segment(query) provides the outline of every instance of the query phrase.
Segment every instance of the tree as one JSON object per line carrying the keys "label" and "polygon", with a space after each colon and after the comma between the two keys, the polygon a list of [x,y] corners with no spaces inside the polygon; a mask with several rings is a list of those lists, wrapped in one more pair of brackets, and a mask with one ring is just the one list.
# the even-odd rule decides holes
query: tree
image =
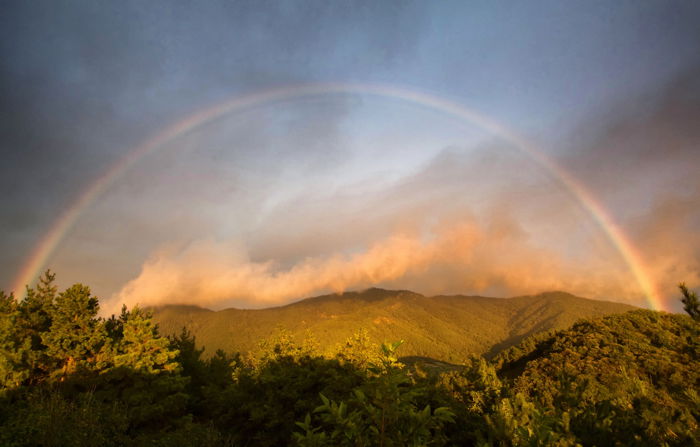
{"label": "tree", "polygon": [[54,359],[56,373],[64,377],[80,368],[93,366],[97,360],[97,355],[106,341],[104,326],[97,316],[99,309],[98,299],[92,295],[89,287],[79,284],[75,284],[63,292],[56,298],[51,313],[51,329],[42,336],[42,341],[46,345],[47,353]]}
{"label": "tree", "polygon": [[48,270],[40,277],[35,289],[27,286],[25,298],[18,304],[14,330],[15,336],[21,346],[21,357],[28,374],[27,378],[30,383],[35,383],[45,379],[53,367],[53,363],[47,353],[43,338],[50,329],[52,322],[52,315],[58,288],[54,285],[55,275]]}
{"label": "tree", "polygon": [[344,344],[338,346],[336,356],[341,362],[348,363],[361,370],[365,371],[373,365],[380,365],[382,360],[381,351],[379,347],[376,343],[372,342],[366,329],[361,329],[346,340]]}
{"label": "tree", "polygon": [[684,283],[680,283],[678,287],[681,291],[683,295],[681,300],[684,305],[684,310],[695,320],[700,321],[700,302],[695,292],[690,291]]}
{"label": "tree", "polygon": [[445,427],[454,423],[454,414],[448,407],[438,407],[433,410],[431,406],[420,403],[428,392],[427,388],[418,385],[407,372],[404,366],[398,362],[397,349],[404,341],[382,344],[379,364],[369,366],[368,371],[373,373],[360,385],[352,389],[349,397],[340,401],[333,400],[320,393],[322,404],[313,410],[314,417],[309,411],[304,420],[296,423],[301,432],[293,433],[298,446],[407,446],[444,445],[448,442],[443,435]]}
{"label": "tree", "polygon": [[24,322],[23,325],[30,333],[33,339],[32,344],[33,349],[37,349],[41,345],[42,339],[41,334],[48,331],[51,325],[51,315],[57,294],[57,288],[54,283],[55,279],[55,275],[49,269],[40,277],[35,289],[27,286],[26,291],[26,295],[20,304],[20,308]]}
{"label": "tree", "polygon": [[24,344],[22,339],[18,337],[17,328],[17,322],[19,314],[18,306],[13,294],[8,295],[0,290],[0,389],[9,388],[16,388],[29,377],[29,372],[26,366],[25,357],[30,351],[29,344]]}
{"label": "tree", "polygon": [[[184,327],[183,327],[179,336],[168,337],[171,349],[179,353],[175,359],[179,364],[181,368],[183,376],[187,377],[189,380],[186,390],[190,398],[190,402],[191,406],[196,406],[203,398],[203,394],[202,390],[208,385],[208,373],[207,364],[202,360],[203,348],[197,349],[194,336]],[[232,380],[229,374],[228,379]]]}
{"label": "tree", "polygon": [[112,348],[113,367],[102,375],[102,385],[109,384],[104,389],[106,400],[117,399],[125,403],[131,424],[135,427],[149,427],[160,428],[173,424],[177,425],[184,414],[187,398],[185,391],[187,379],[181,375],[181,368],[176,359],[179,352],[172,348],[169,340],[159,335],[157,325],[151,320],[151,314],[135,306],[130,312],[124,308],[117,322],[112,320],[111,334],[117,337]]}
{"label": "tree", "polygon": [[181,367],[175,360],[179,351],[170,348],[170,342],[167,338],[159,336],[157,327],[153,322],[149,313],[136,306],[130,312],[122,312],[121,318],[123,335],[117,352],[114,358],[115,367],[125,366],[138,371],[156,375],[162,372],[175,372]]}

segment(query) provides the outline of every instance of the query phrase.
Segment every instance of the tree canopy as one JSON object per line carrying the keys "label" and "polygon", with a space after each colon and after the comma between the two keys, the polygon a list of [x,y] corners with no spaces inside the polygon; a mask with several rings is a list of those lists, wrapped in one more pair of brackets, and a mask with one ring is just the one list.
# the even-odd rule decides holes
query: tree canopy
{"label": "tree canopy", "polygon": [[185,330],[169,338],[161,335],[148,310],[124,307],[119,316],[99,317],[99,301],[86,285],[76,284],[59,293],[52,273],[46,271],[35,288],[28,288],[24,301],[0,291],[0,446],[232,446],[236,445],[363,446],[492,445],[505,446],[652,445],[683,446],[700,444],[700,326],[694,318],[694,294],[681,287],[688,316],[642,310],[580,321],[567,329],[536,334],[490,360],[475,355],[464,358],[460,365],[432,369],[417,362],[403,365],[398,355],[406,342],[374,342],[362,328],[332,352],[321,352],[312,336],[296,337],[283,328],[260,342],[257,351],[247,355],[219,351],[206,357],[192,334]]}

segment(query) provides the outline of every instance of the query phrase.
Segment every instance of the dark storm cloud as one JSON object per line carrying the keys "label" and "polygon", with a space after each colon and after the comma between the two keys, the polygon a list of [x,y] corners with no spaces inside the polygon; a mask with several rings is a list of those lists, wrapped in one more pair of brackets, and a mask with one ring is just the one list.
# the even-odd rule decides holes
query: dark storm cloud
{"label": "dark storm cloud", "polygon": [[658,284],[661,294],[671,298],[676,292],[675,285],[683,280],[695,286],[700,285],[700,240],[696,236],[700,231],[700,208],[697,201],[700,196],[700,125],[700,63],[655,91],[633,99],[589,121],[578,133],[586,141],[574,151],[566,162],[572,172],[593,190],[623,227],[645,258],[652,276]]}
{"label": "dark storm cloud", "polygon": [[622,170],[631,170],[667,163],[673,163],[679,166],[693,167],[693,162],[700,160],[700,149],[698,145],[700,137],[700,65],[679,75],[666,84],[617,106],[586,122],[586,129],[581,131],[587,141],[572,154],[570,164],[572,168],[589,176],[599,176],[615,182],[615,176],[609,175]]}
{"label": "dark storm cloud", "polygon": [[[0,218],[5,236],[0,242],[0,250],[19,254],[3,263],[3,272],[14,272],[22,256],[74,198],[102,172],[128,150],[160,128],[200,108],[226,98],[268,86],[347,76],[360,65],[379,72],[390,68],[397,60],[410,57],[411,48],[419,38],[424,14],[407,2],[360,2],[331,4],[327,2],[290,3],[253,1],[184,3],[160,2],[126,2],[38,1],[34,2],[3,2],[0,23],[0,185],[3,197]],[[0,281],[4,286],[10,279],[3,275]]]}
{"label": "dark storm cloud", "polygon": [[[667,197],[686,197],[691,194],[673,174],[687,176],[698,161],[687,142],[695,141],[697,134],[687,134],[697,113],[682,94],[656,94],[669,78],[696,62],[700,11],[698,2],[637,1],[572,3],[543,1],[524,4],[489,2],[281,2],[264,1],[142,2],[64,1],[2,2],[0,23],[0,187],[3,197],[0,209],[0,251],[9,254],[0,260],[0,287],[6,287],[33,246],[82,189],[139,142],[200,109],[255,90],[299,82],[329,81],[380,82],[432,92],[487,114],[525,133],[540,134],[549,142],[562,137],[583,116],[644,92],[654,92],[644,101],[616,111],[595,123],[595,138],[587,125],[580,155],[556,154],[569,160],[573,170],[611,206],[625,201],[625,223],[634,216],[635,207],[650,210]],[[263,156],[242,152],[240,162],[284,165],[314,175],[333,163],[343,164],[343,151],[331,151],[343,129],[330,123],[322,129],[302,125],[314,116],[300,113],[291,120],[288,144],[301,147],[304,158],[272,151]],[[90,242],[110,238],[109,228],[139,228],[141,217],[137,208],[102,228],[95,224],[76,245],[97,259],[101,251]],[[194,167],[186,181],[172,177],[177,190],[212,176],[210,160]],[[142,178],[133,177],[132,192],[158,192],[147,171]],[[286,257],[261,239],[256,242],[260,258]],[[293,244],[287,250],[290,259],[299,254],[300,247]],[[265,142],[252,135],[250,145],[264,146]],[[203,156],[218,156],[211,147],[202,150]],[[315,253],[323,257],[326,245],[319,243]],[[408,200],[397,193],[392,203]],[[198,216],[188,215],[182,221],[196,221]],[[664,162],[664,157],[681,160],[677,163]],[[617,180],[632,172],[627,182]],[[262,188],[251,195],[265,196]],[[273,136],[277,130],[262,126]],[[131,266],[144,262],[134,257]],[[260,229],[261,238],[272,234]],[[447,167],[436,176],[451,173]],[[421,194],[409,187],[405,193]],[[654,188],[669,189],[663,195]],[[657,148],[666,145],[662,156]]]}

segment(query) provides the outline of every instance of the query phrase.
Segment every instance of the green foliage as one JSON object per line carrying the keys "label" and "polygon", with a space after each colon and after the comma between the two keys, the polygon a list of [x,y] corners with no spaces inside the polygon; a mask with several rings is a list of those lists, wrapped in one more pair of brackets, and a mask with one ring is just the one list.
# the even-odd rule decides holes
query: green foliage
{"label": "green foliage", "polygon": [[51,315],[57,294],[57,289],[54,283],[56,275],[47,270],[39,280],[36,288],[27,287],[26,292],[26,296],[19,305],[24,318],[23,325],[33,337],[32,349],[36,349],[41,341],[40,334],[47,332],[51,324]]}
{"label": "green foliage", "polygon": [[[99,303],[86,286],[76,284],[58,295],[53,285],[54,275],[47,271],[35,289],[28,288],[26,299],[18,304],[12,296],[0,295],[0,344],[3,348],[0,366],[5,404],[12,408],[11,415],[19,408],[47,416],[46,424],[74,424],[73,416],[82,412],[99,415],[117,405],[128,434],[138,437],[151,430],[169,432],[187,422],[185,385],[188,379],[180,374],[180,365],[174,360],[179,353],[172,349],[168,340],[160,336],[149,314],[137,308],[130,311],[124,308],[120,317],[104,320],[98,317]],[[90,445],[99,435],[86,440],[56,437],[58,444],[52,444],[50,440],[26,441],[33,438],[28,432],[25,445]],[[28,428],[10,417],[8,424],[16,424],[14,433]],[[63,430],[71,436],[72,426]],[[93,421],[88,423],[102,424],[101,420]]]}
{"label": "green foliage", "polygon": [[120,447],[124,446],[147,447],[223,447],[233,445],[217,430],[209,424],[198,424],[185,420],[173,430],[140,430],[134,434],[130,428],[130,419],[127,408],[120,402],[104,402],[90,392],[67,396],[53,389],[28,392],[21,401],[16,402],[9,408],[0,408],[0,444],[4,447]]}
{"label": "green foliage", "polygon": [[[698,427],[699,408],[693,391],[700,387],[700,350],[698,326],[687,316],[663,314],[640,310],[623,315],[616,315],[578,323],[568,330],[559,332],[531,346],[531,352],[522,352],[522,359],[512,358],[503,363],[501,371],[506,376],[512,367],[522,368],[522,372],[514,379],[513,388],[549,411],[552,416],[560,418],[567,414],[571,430],[584,444],[620,442],[626,445],[691,445],[698,442],[700,435]],[[525,365],[517,365],[526,359]]]}
{"label": "green foliage", "polygon": [[304,338],[301,343],[296,343],[294,335],[282,327],[278,327],[276,334],[261,341],[259,345],[256,355],[250,358],[250,363],[254,368],[259,369],[263,368],[267,365],[281,360],[288,360],[297,361],[301,359],[319,356],[318,347],[318,342],[310,333],[306,333]]}
{"label": "green foliage", "polygon": [[427,392],[424,388],[416,386],[398,361],[396,351],[402,342],[382,345],[382,355],[378,364],[372,365],[367,369],[374,373],[359,386],[353,389],[351,397],[344,401],[337,402],[320,393],[322,404],[313,410],[316,417],[307,414],[302,422],[296,424],[303,431],[295,433],[295,438],[299,446],[421,446],[430,444],[443,445],[447,441],[442,435],[443,425],[454,423],[454,415],[450,409],[442,407],[431,410],[430,404],[419,408],[417,401],[419,396]]}
{"label": "green foliage", "polygon": [[114,367],[127,367],[137,371],[155,375],[176,371],[181,366],[173,360],[178,356],[178,352],[170,348],[170,342],[167,338],[159,336],[157,328],[151,319],[151,315],[135,306],[131,311],[122,315],[122,336],[117,345],[117,350],[114,356]]}
{"label": "green foliage", "polygon": [[465,406],[469,412],[483,414],[489,409],[493,407],[503,391],[503,386],[493,366],[480,357],[470,356],[462,370],[446,372],[440,376],[439,385],[456,401]]}
{"label": "green foliage", "polygon": [[31,351],[30,340],[22,337],[18,330],[18,321],[20,316],[17,302],[12,294],[8,295],[0,290],[0,388],[15,388],[28,379],[29,375],[28,362],[27,358]]}
{"label": "green foliage", "polygon": [[71,399],[52,389],[44,390],[28,391],[21,401],[16,402],[11,408],[3,408],[5,415],[0,432],[0,445],[11,447],[31,446],[54,447],[74,446],[79,447],[118,446],[123,445],[128,440],[124,435],[127,425],[127,418],[123,407],[117,403],[103,403],[95,399],[92,393],[80,394]]}
{"label": "green foliage", "polygon": [[184,327],[179,336],[170,338],[171,346],[179,353],[175,359],[181,367],[182,375],[188,379],[185,390],[189,398],[188,406],[195,414],[210,420],[218,414],[220,409],[212,402],[218,402],[221,396],[234,381],[235,372],[246,372],[239,354],[231,355],[218,350],[212,357],[204,359],[202,355],[205,349],[198,349],[194,338]]}
{"label": "green foliage", "polygon": [[228,427],[235,442],[245,445],[267,446],[288,445],[292,442],[292,435],[296,422],[317,407],[319,393],[336,398],[343,397],[363,380],[364,374],[352,365],[335,359],[326,359],[314,350],[314,341],[307,339],[298,345],[287,332],[282,331],[262,343],[258,357],[246,362],[235,362],[235,381],[211,405],[222,409],[217,419],[219,426]]}
{"label": "green foliage", "polygon": [[132,431],[145,427],[160,429],[173,428],[185,422],[186,418],[186,405],[188,397],[185,390],[188,379],[180,374],[180,364],[175,360],[179,352],[172,348],[169,340],[159,335],[157,327],[152,321],[149,313],[135,306],[130,312],[124,307],[119,318],[111,320],[108,331],[106,321],[103,333],[111,333],[110,345],[104,349],[98,377],[93,378],[93,385],[99,398],[110,401],[119,401],[124,403]]}
{"label": "green foliage", "polygon": [[700,301],[697,296],[695,292],[690,291],[684,283],[680,283],[679,288],[681,291],[683,296],[682,298],[682,302],[684,306],[684,310],[696,321],[700,321]]}
{"label": "green foliage", "polygon": [[568,414],[554,415],[526,398],[523,394],[518,393],[513,396],[499,399],[496,404],[485,416],[485,433],[480,435],[479,445],[524,446],[576,446],[580,445],[574,435],[570,432]]}
{"label": "green foliage", "polygon": [[[397,356],[404,342],[375,344],[377,330],[359,330],[332,346],[324,337],[323,349],[308,331],[280,329],[246,356],[222,352],[208,353],[186,329],[169,338],[162,337],[150,313],[137,307],[106,319],[98,317],[99,303],[87,287],[77,284],[58,294],[53,275],[47,271],[35,288],[28,288],[24,301],[0,292],[0,446],[279,446],[425,446],[429,445],[502,446],[656,445],[665,446],[700,445],[700,326],[691,317],[642,310],[581,321],[565,330],[534,333],[557,326],[537,322],[536,314],[554,320],[551,299],[523,299],[537,308],[512,314],[511,323],[525,327],[491,340],[490,354],[507,347],[502,341],[534,334],[489,360],[472,354],[460,366],[445,364],[425,371],[420,362],[405,366]],[[390,292],[375,290],[365,293],[360,304],[384,311],[399,309],[407,302],[421,307],[421,297],[404,293],[399,303]],[[338,311],[336,297],[314,302],[326,310]],[[396,313],[385,313],[378,325],[399,323]],[[439,307],[444,299],[460,306],[461,298],[442,297],[429,303]],[[694,308],[693,294],[686,290],[685,310]],[[588,306],[588,302],[565,297],[564,304]],[[479,300],[483,310],[493,303]],[[436,335],[447,329],[436,326]]]}
{"label": "green foliage", "polygon": [[581,318],[590,318],[636,309],[626,304],[589,300],[558,292],[508,299],[461,296],[447,296],[427,297],[412,292],[371,289],[361,292],[349,292],[306,299],[286,306],[254,310],[227,309],[215,312],[193,306],[167,306],[154,309],[154,318],[164,334],[177,335],[184,326],[195,335],[200,345],[206,348],[205,357],[219,350],[255,355],[259,348],[259,342],[282,327],[293,337],[300,340],[310,332],[318,342],[321,353],[331,356],[362,328],[368,338],[379,341],[404,339],[408,342],[401,350],[403,356],[429,357],[451,363],[458,363],[470,354],[483,355],[488,358],[534,334],[544,331],[567,328]]}
{"label": "green foliage", "polygon": [[368,331],[364,329],[360,330],[347,339],[344,343],[336,347],[336,355],[339,360],[344,363],[348,363],[361,370],[366,370],[374,365],[380,365],[382,358],[379,346],[371,341]]}
{"label": "green foliage", "polygon": [[98,299],[91,295],[89,287],[77,284],[64,291],[56,298],[49,314],[51,323],[48,331],[42,333],[42,342],[46,347],[46,352],[54,362],[53,366],[62,377],[75,372],[80,368],[89,369],[94,366],[97,361],[97,355],[106,342],[104,327],[96,317],[99,309]]}
{"label": "green foliage", "polygon": [[47,352],[47,347],[43,344],[42,337],[49,331],[51,324],[51,313],[53,312],[57,289],[54,285],[55,275],[47,270],[40,278],[36,288],[27,287],[25,299],[13,305],[14,311],[4,316],[5,322],[12,325],[11,334],[5,334],[11,341],[7,351],[12,363],[14,371],[12,383],[6,385],[14,387],[24,383],[37,383],[43,381],[48,375],[54,365],[51,358]]}

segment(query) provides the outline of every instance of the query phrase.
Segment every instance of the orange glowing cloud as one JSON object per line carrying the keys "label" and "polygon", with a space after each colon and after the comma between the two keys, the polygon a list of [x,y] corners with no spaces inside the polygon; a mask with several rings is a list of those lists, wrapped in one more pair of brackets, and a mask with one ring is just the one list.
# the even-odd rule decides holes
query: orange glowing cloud
{"label": "orange glowing cloud", "polygon": [[594,297],[635,297],[640,293],[630,276],[618,269],[590,268],[583,269],[572,260],[568,260],[530,244],[524,232],[514,223],[504,218],[503,222],[490,222],[488,226],[474,220],[439,222],[429,232],[401,231],[374,242],[361,252],[307,258],[286,269],[279,269],[274,262],[252,262],[242,249],[210,240],[194,242],[180,250],[169,248],[156,253],[143,265],[141,273],[112,298],[113,305],[152,305],[180,303],[216,307],[231,305],[250,307],[263,307],[282,304],[311,295],[381,285],[390,287],[404,285],[425,293],[438,293],[448,291],[499,292],[505,294],[535,293],[555,289],[571,290]]}

